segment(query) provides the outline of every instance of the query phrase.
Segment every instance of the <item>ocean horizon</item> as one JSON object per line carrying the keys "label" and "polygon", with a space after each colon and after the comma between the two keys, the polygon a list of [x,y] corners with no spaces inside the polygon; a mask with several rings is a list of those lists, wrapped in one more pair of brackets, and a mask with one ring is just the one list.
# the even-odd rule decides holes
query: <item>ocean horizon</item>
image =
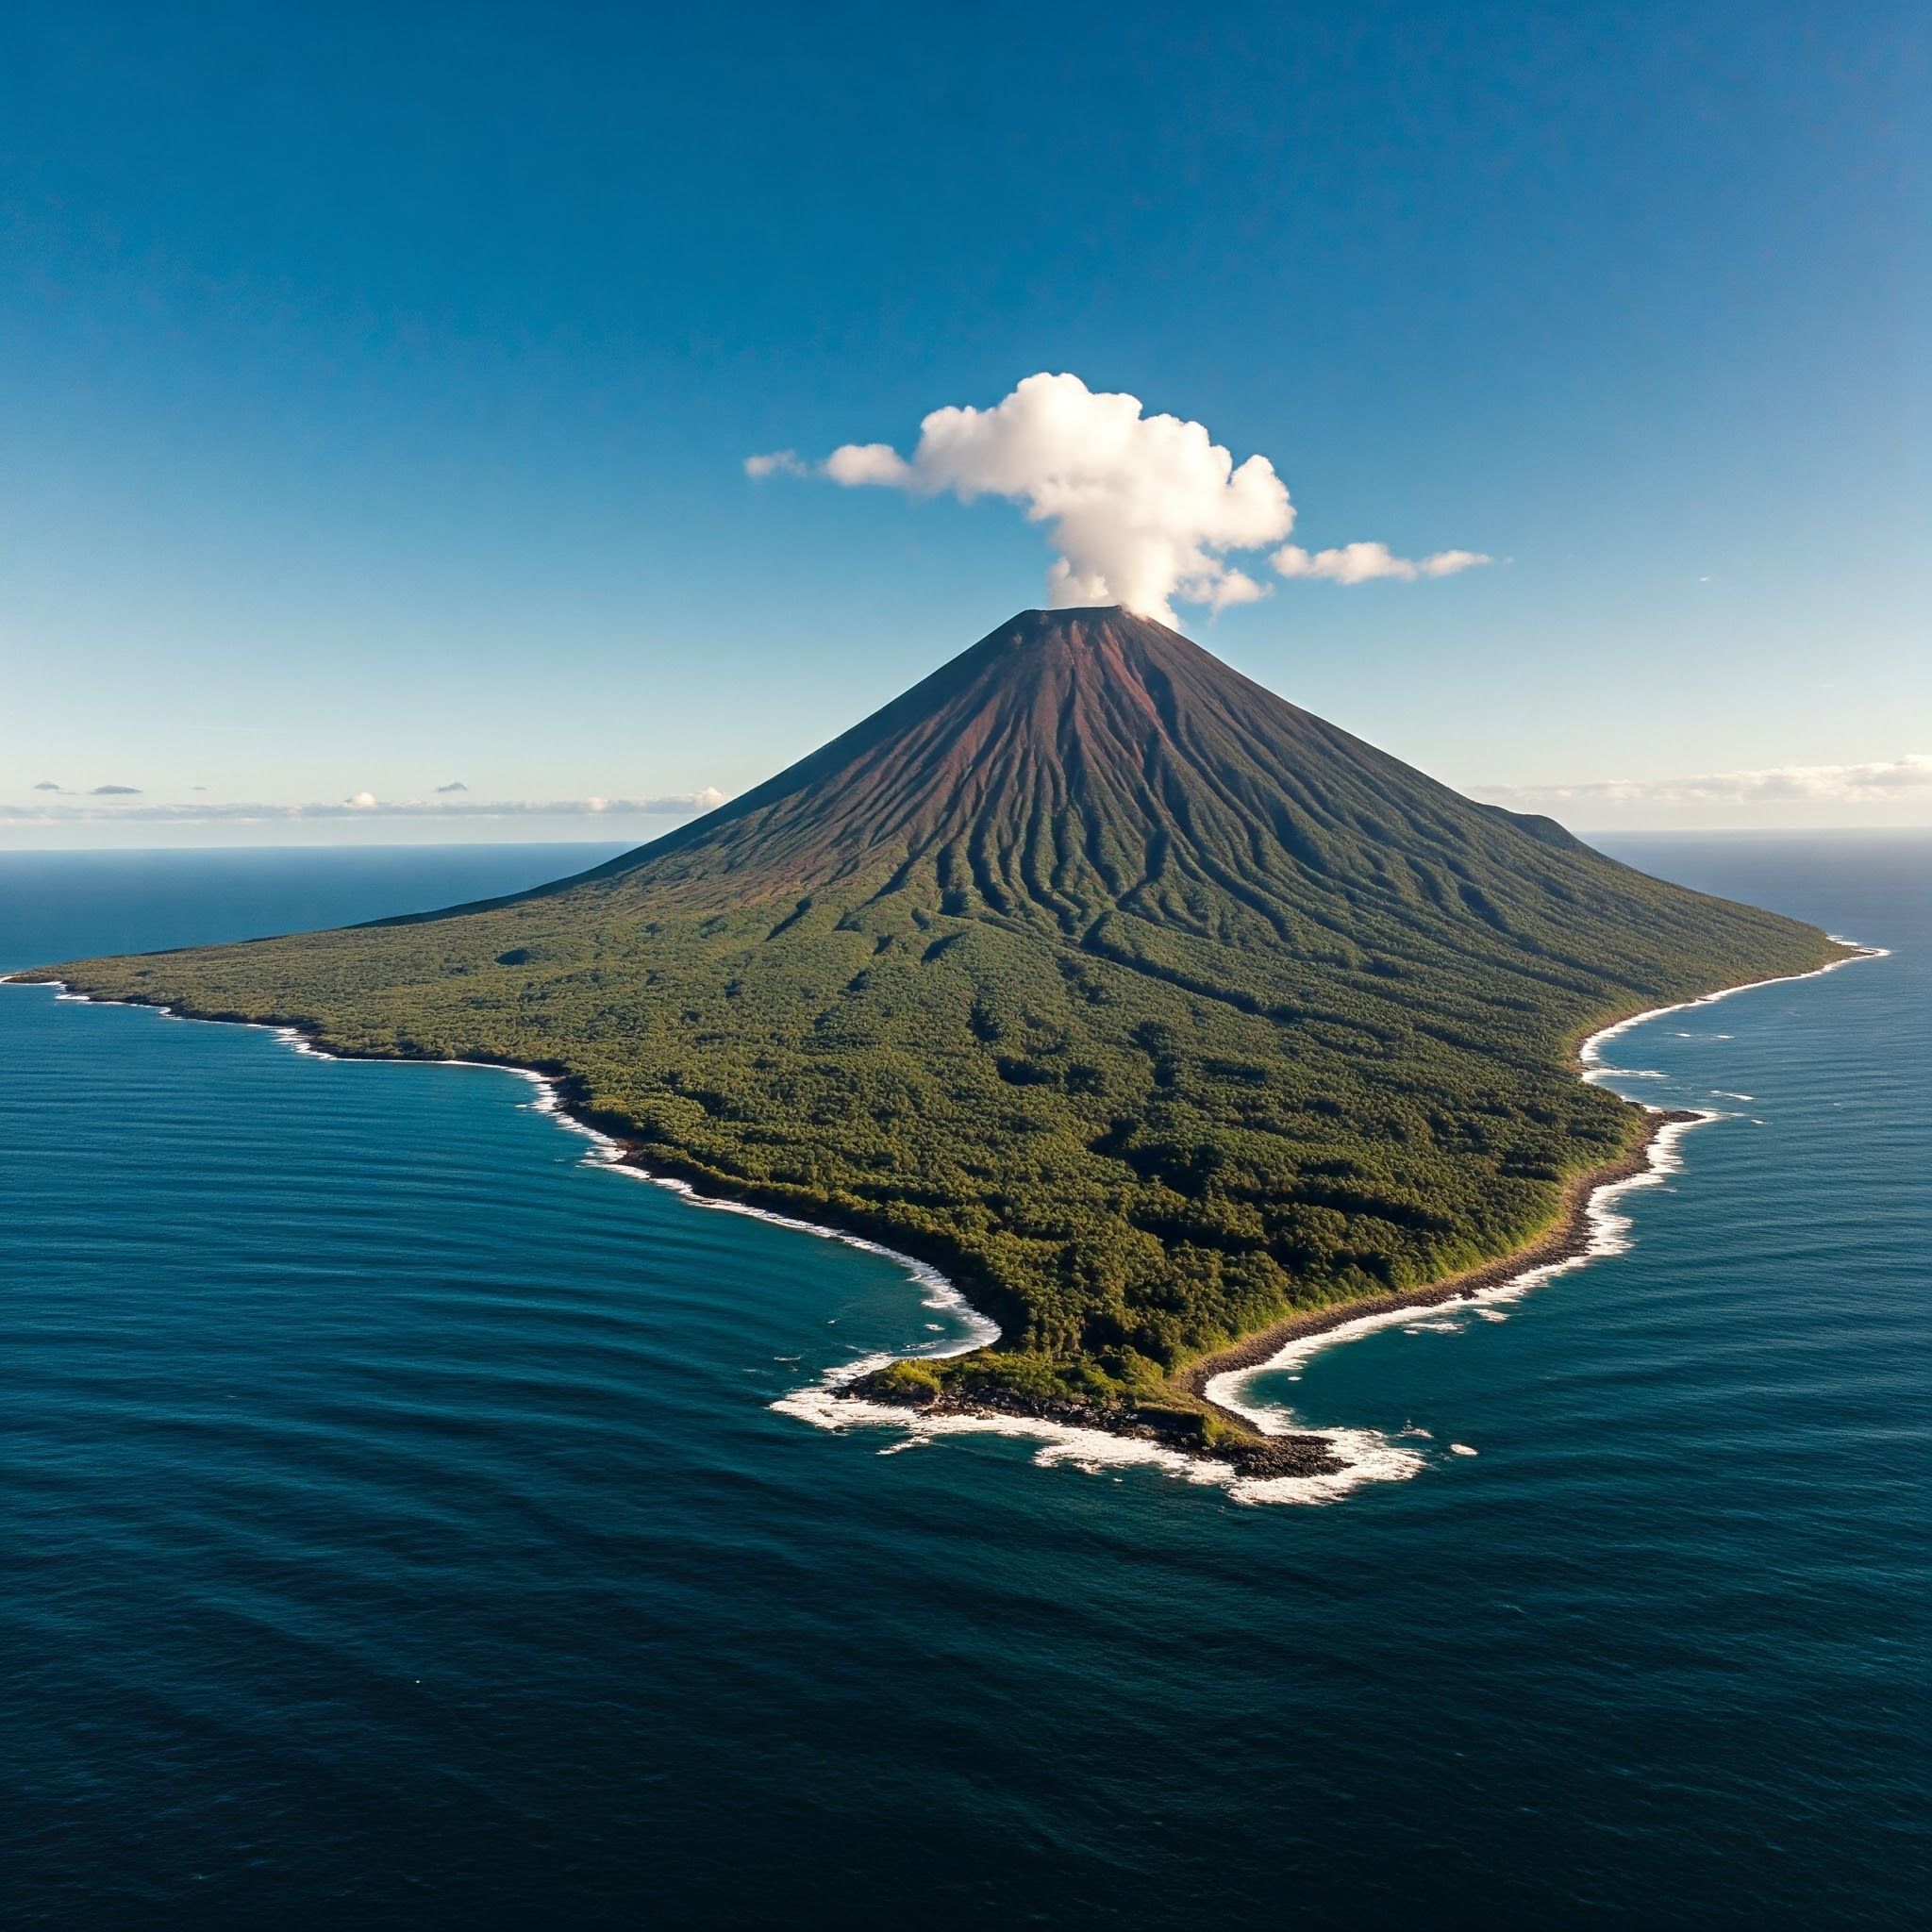
{"label": "ocean horizon", "polygon": [[[1612,1251],[1523,1294],[1419,1311],[1242,1374],[1243,1401],[1374,1447],[1387,1466],[1307,1507],[1260,1507],[1143,1460],[1028,1437],[803,1426],[798,1398],[861,1359],[964,1343],[974,1318],[889,1255],[633,1184],[530,1083],[495,1069],[326,1059],[254,1030],[0,987],[15,1477],[5,1495],[7,1846],[22,1924],[626,1923],[645,1898],[673,1921],[863,1923],[902,1913],[1104,1924],[1208,1909],[1307,1923],[1906,1924],[1929,1870],[1920,1616],[1928,1428],[1925,1278],[1931,834],[1674,835],[1597,841],[1643,871],[1810,919],[1888,956],[1619,1027],[1603,1077],[1633,1099],[1705,1113],[1652,1184],[1620,1197]],[[617,848],[524,847],[0,856],[0,969],[370,919],[520,889]]]}

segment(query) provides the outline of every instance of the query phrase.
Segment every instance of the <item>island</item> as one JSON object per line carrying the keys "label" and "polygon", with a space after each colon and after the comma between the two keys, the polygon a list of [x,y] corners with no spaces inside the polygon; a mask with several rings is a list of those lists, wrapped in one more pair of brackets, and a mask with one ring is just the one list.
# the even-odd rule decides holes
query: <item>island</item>
{"label": "island", "polygon": [[202,1017],[286,1024],[334,1053],[497,1062],[547,1074],[575,1116],[618,1140],[627,1158],[706,1191],[870,1238],[939,1267],[1000,1329],[991,1347],[884,1368],[860,1392],[901,1403],[1016,1410],[1159,1438],[1264,1471],[1320,1467],[1322,1440],[1264,1439],[1206,1394],[1209,1375],[1298,1327],[1448,1294],[1576,1241],[1590,1191],[1638,1164],[1661,1118],[1579,1078],[1579,1043],[1619,1019],[1741,983],[1816,971],[1849,952],[1812,925],[1652,879],[1588,847],[1553,822],[1476,803],[1254,683],[1169,627],[1113,607],[1023,612],[842,736],[724,807],[597,869],[519,896],[355,928],[157,955],[64,963],[24,975]]}

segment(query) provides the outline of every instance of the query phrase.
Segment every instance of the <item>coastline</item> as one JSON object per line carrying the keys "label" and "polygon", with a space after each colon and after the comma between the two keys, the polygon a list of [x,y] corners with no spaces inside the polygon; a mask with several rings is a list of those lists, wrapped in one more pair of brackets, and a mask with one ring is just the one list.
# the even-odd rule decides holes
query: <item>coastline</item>
{"label": "coastline", "polygon": [[[1453,1303],[1467,1307],[1511,1298],[1622,1248],[1628,1224],[1609,1205],[1623,1191],[1660,1181],[1676,1169],[1676,1139],[1719,1112],[1652,1109],[1638,1142],[1616,1160],[1571,1177],[1552,1224],[1524,1247],[1436,1282],[1393,1294],[1299,1312],[1176,1371],[1172,1384],[1239,1435],[1226,1446],[1180,1448],[1138,1417],[1063,1413],[1074,1405],[994,1407],[962,1400],[914,1407],[846,1391],[898,1359],[941,1359],[990,1346],[1001,1334],[997,1323],[936,1264],[856,1231],[734,1196],[709,1174],[698,1181],[648,1164],[639,1149],[574,1105],[564,1073],[502,1061],[341,1050],[302,1022],[178,1008],[164,1002],[93,995],[58,979],[0,974],[0,983],[46,986],[62,1001],[147,1008],[168,1018],[268,1029],[298,1052],[325,1058],[487,1068],[514,1074],[539,1088],[538,1108],[592,1141],[599,1163],[680,1194],[694,1206],[735,1212],[879,1255],[903,1267],[932,1307],[958,1314],[970,1324],[967,1339],[906,1357],[884,1353],[845,1363],[771,1405],[778,1411],[834,1432],[870,1424],[896,1427],[908,1438],[878,1452],[885,1455],[943,1434],[998,1434],[1034,1439],[1041,1466],[1066,1462],[1092,1471],[1142,1462],[1191,1482],[1218,1485],[1241,1503],[1332,1501],[1364,1483],[1413,1475],[1424,1457],[1371,1429],[1306,1427],[1284,1409],[1247,1406],[1240,1400],[1246,1378],[1289,1366],[1318,1349],[1413,1319],[1417,1312]],[[1768,975],[1624,1016],[1588,1034],[1575,1050],[1579,1077],[1594,1082],[1617,1072],[1600,1061],[1604,1043],[1656,1017],[1710,1004],[1756,987],[1812,978],[1887,952],[1831,935],[1842,954],[1804,974]]]}
{"label": "coastline", "polygon": [[1578,1264],[1596,1256],[1591,1210],[1605,1193],[1666,1170],[1661,1164],[1672,1143],[1671,1128],[1686,1129],[1720,1116],[1704,1110],[1649,1109],[1638,1143],[1615,1160],[1575,1175],[1565,1183],[1553,1223],[1524,1246],[1456,1274],[1412,1289],[1297,1312],[1174,1373],[1174,1385],[1241,1426],[1253,1426],[1253,1412],[1225,1406],[1212,1391],[1215,1382],[1274,1366],[1291,1345],[1345,1328],[1382,1326],[1395,1318],[1455,1302],[1470,1303],[1497,1290],[1517,1287],[1527,1274],[1544,1279],[1569,1264]]}
{"label": "coastline", "polygon": [[600,1124],[573,1102],[567,1091],[567,1074],[505,1060],[344,1050],[301,1022],[278,1018],[264,1019],[186,1008],[162,1001],[108,996],[80,991],[58,978],[30,978],[20,972],[0,974],[0,985],[45,987],[61,1002],[146,1009],[167,1019],[193,1024],[231,1025],[270,1032],[297,1054],[328,1060],[482,1070],[508,1074],[537,1088],[536,1109],[591,1142],[599,1165],[677,1194],[697,1208],[740,1214],[883,1257],[900,1266],[928,1295],[926,1307],[948,1308],[961,1315],[974,1331],[964,1342],[921,1351],[923,1358],[939,1359],[991,1344],[1001,1330],[936,1264],[854,1230],[810,1220],[724,1192],[722,1184],[707,1174],[702,1185],[677,1173],[648,1167],[636,1146]]}
{"label": "coastline", "polygon": [[[1453,1302],[1467,1307],[1518,1298],[1537,1286],[1624,1249],[1627,1222],[1614,1213],[1613,1201],[1626,1191],[1659,1182],[1677,1170],[1676,1142],[1690,1128],[1724,1116],[1717,1110],[1646,1108],[1648,1119],[1640,1141],[1618,1159],[1570,1178],[1553,1224],[1523,1248],[1440,1281],[1389,1295],[1299,1312],[1176,1371],[1174,1384],[1232,1423],[1271,1434],[1282,1426],[1286,1412],[1240,1401],[1249,1378],[1291,1367],[1323,1348],[1411,1320],[1417,1313]],[[1624,1016],[1587,1034],[1575,1049],[1579,1078],[1596,1084],[1620,1071],[1602,1062],[1605,1043],[1656,1018],[1713,1004],[1755,988],[1821,977],[1850,964],[1888,956],[1888,950],[1830,934],[1840,955],[1804,974],[1765,975]]]}

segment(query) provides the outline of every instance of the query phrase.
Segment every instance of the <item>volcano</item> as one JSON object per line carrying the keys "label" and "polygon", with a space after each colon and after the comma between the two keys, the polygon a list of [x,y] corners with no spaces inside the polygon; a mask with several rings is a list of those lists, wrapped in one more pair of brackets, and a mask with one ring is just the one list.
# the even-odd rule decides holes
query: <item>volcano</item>
{"label": "volcano", "polygon": [[1075,936],[1113,912],[1208,934],[1234,907],[1290,922],[1349,881],[1385,885],[1405,870],[1424,897],[1488,915],[1471,866],[1511,897],[1510,878],[1539,874],[1540,847],[1582,851],[1557,824],[1476,805],[1248,680],[1173,629],[1115,608],[1024,612],[833,742],[719,810],[588,875],[591,879],[631,877],[687,898],[844,891],[864,880],[884,895],[938,888],[947,912],[1041,924]]}
{"label": "volcano", "polygon": [[1113,608],[1022,613],[842,736],[723,808],[598,869],[514,898],[336,933],[48,969],[83,991],[219,1017],[281,1020],[347,1052],[499,1060],[554,1074],[575,1111],[619,1137],[641,1162],[713,1191],[874,1237],[941,1264],[1002,1327],[991,1350],[895,1372],[901,1394],[1052,1405],[1214,1431],[1178,1371],[1288,1318],[1409,1293],[1544,1239],[1585,1176],[1626,1158],[1646,1132],[1642,1111],[1575,1077],[1578,1039],[1621,1016],[1747,980],[1813,970],[1842,952],[1815,928],[1648,878],[1589,848],[1552,822],[1477,804],[1255,684],[1170,628]]}

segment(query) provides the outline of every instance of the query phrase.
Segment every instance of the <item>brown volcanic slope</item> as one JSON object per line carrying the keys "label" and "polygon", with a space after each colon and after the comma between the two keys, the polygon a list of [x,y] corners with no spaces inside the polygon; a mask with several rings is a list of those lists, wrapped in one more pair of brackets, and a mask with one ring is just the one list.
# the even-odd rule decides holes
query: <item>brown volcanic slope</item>
{"label": "brown volcanic slope", "polygon": [[945,1376],[1106,1403],[1160,1404],[1163,1372],[1297,1308],[1407,1288],[1511,1250],[1550,1221],[1566,1177],[1615,1156],[1637,1137],[1638,1110],[1574,1077],[1577,1035],[1618,1015],[1748,978],[1813,968],[1835,951],[1815,928],[1651,880],[1588,849],[1553,824],[1477,805],[1260,688],[1163,625],[1109,608],[1024,613],[835,741],[711,815],[593,872],[516,899],[347,932],[58,969],[79,987],[228,1015],[292,1019],[347,1050],[500,1058],[560,1071],[579,1107],[701,1184],[868,1231],[941,1261],[1003,1324],[1002,1348],[941,1370]]}
{"label": "brown volcanic slope", "polygon": [[1524,819],[1477,806],[1250,681],[1170,628],[1114,608],[1023,613],[837,740],[716,812],[557,890],[628,874],[695,898],[841,888],[889,866],[885,895],[936,883],[951,912],[977,910],[1079,934],[1113,911],[1212,935],[1229,899],[1274,924],[1352,878],[1483,908],[1463,894],[1459,862],[1475,843],[1534,874],[1541,859],[1521,841],[1580,850],[1552,821]]}

